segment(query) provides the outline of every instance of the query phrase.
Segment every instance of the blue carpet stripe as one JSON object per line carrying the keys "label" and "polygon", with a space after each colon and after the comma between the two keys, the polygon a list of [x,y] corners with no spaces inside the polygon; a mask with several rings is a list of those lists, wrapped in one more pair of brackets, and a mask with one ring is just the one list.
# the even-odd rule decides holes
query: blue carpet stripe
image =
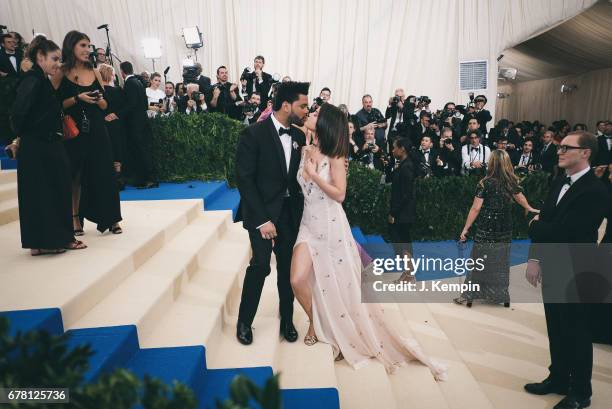
{"label": "blue carpet stripe", "polygon": [[10,311],[0,312],[0,315],[9,319],[9,336],[14,337],[18,331],[25,332],[36,330],[44,330],[53,335],[60,335],[64,333],[63,323],[60,308],[50,308],[48,309],[37,309],[14,311]]}

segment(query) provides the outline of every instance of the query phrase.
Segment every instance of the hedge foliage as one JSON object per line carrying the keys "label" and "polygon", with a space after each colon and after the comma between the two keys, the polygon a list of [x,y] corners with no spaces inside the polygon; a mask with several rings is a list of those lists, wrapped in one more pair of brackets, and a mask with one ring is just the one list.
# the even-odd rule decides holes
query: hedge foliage
{"label": "hedge foliage", "polygon": [[[177,114],[151,120],[154,137],[153,157],[159,180],[174,181],[192,179],[215,180],[226,179],[231,187],[235,187],[235,155],[239,134],[244,125],[221,114],[189,115]],[[453,177],[418,179],[415,188],[418,219],[412,231],[414,240],[440,240],[457,239],[462,229],[474,196],[477,177]],[[347,194],[344,206],[351,225],[358,226],[367,234],[379,234],[387,237],[388,230],[387,219],[390,195],[390,185],[381,185],[381,172],[363,167],[357,163],[350,163]],[[537,208],[547,195],[548,175],[537,171],[523,178],[521,184],[531,205]],[[527,234],[527,223],[522,208],[514,204],[514,238],[525,238]]]}

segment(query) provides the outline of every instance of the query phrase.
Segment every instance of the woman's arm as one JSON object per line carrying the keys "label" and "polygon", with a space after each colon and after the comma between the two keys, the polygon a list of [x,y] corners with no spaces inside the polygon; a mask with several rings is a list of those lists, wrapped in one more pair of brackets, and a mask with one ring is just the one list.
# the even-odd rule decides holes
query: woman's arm
{"label": "woman's arm", "polygon": [[472,205],[468,214],[460,239],[464,241],[466,240],[466,235],[476,219],[479,213],[482,206],[484,200],[483,198],[475,197]]}
{"label": "woman's arm", "polygon": [[513,195],[515,201],[527,211],[530,212],[535,213],[539,213],[539,210],[534,208],[530,206],[526,198],[522,192]]}
{"label": "woman's arm", "polygon": [[316,183],[330,198],[340,203],[344,201],[346,193],[347,175],[346,176],[345,158],[336,158],[330,159],[330,169],[331,181],[327,182],[317,174],[314,161],[312,158],[308,158],[309,164],[307,171],[312,181]]}

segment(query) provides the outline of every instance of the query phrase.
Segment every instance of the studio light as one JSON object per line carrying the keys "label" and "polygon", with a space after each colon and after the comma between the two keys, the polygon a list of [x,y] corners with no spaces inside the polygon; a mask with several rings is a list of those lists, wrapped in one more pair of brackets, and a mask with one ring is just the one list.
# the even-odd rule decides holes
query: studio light
{"label": "studio light", "polygon": [[197,25],[193,27],[187,27],[182,29],[183,33],[183,37],[187,48],[197,49],[203,46],[202,35]]}
{"label": "studio light", "polygon": [[151,59],[153,64],[153,71],[155,71],[155,59],[160,58],[162,54],[161,51],[161,44],[159,39],[153,38],[150,38],[142,40],[143,50],[144,48],[144,54],[145,58]]}

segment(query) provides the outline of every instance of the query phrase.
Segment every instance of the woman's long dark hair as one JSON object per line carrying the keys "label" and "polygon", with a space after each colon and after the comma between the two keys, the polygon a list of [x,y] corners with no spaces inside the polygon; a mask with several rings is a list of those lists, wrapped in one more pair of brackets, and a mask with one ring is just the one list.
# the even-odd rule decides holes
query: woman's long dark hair
{"label": "woman's long dark hair", "polygon": [[[77,59],[74,53],[74,48],[78,42],[84,39],[90,41],[90,38],[84,33],[74,30],[67,33],[63,41],[62,48],[62,60],[63,64],[62,68],[65,73],[69,71],[76,66]],[[93,65],[88,61],[85,65],[90,68],[93,68]]]}
{"label": "woman's long dark hair", "polygon": [[319,110],[316,128],[316,133],[321,153],[331,158],[348,157],[349,147],[348,122],[347,117],[340,109],[333,105],[328,103],[324,103]]}

